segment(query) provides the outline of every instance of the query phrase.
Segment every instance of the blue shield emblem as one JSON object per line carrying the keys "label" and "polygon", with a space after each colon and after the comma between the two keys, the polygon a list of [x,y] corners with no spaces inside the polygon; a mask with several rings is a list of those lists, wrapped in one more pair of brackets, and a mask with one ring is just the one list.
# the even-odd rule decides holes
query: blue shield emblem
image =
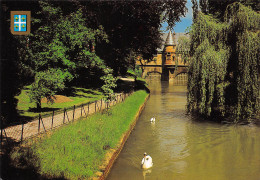
{"label": "blue shield emblem", "polygon": [[27,22],[26,24],[27,20],[26,22],[27,18],[27,15],[14,15],[14,31],[18,31],[19,32],[24,31],[22,32],[26,31],[27,27]]}
{"label": "blue shield emblem", "polygon": [[17,35],[25,35],[30,33],[30,11],[11,11],[11,30],[12,34]]}

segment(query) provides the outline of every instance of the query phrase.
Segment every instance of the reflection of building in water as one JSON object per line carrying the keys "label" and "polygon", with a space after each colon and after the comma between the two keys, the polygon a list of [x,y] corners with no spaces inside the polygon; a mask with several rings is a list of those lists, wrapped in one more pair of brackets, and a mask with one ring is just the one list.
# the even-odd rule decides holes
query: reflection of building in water
{"label": "reflection of building in water", "polygon": [[[180,54],[176,53],[176,48],[178,44],[178,41],[180,37],[189,37],[187,34],[183,33],[172,33],[170,30],[169,33],[163,33],[162,35],[163,43],[160,49],[157,49],[157,54],[155,55],[154,56],[153,60],[149,62],[146,60],[137,61],[137,65],[140,65],[143,69],[143,77],[145,77],[151,79],[156,79],[154,78],[160,79],[166,81],[173,81],[174,83],[175,84],[182,85],[186,84],[187,80],[187,68],[188,64],[185,64],[181,59]],[[178,67],[176,70],[176,66]]]}
{"label": "reflection of building in water", "polygon": [[186,133],[187,128],[185,123],[179,122],[178,118],[172,119],[174,118],[169,118],[167,125],[165,124],[161,126],[167,126],[167,130],[164,131],[159,134],[160,143],[160,147],[161,153],[163,153],[166,157],[164,163],[165,164],[167,169],[168,169],[170,165],[172,170],[176,173],[180,173],[184,172],[187,167],[187,165],[186,158],[190,155],[189,151],[186,137],[187,131]]}
{"label": "reflection of building in water", "polygon": [[186,93],[185,94],[186,88],[185,86],[172,86],[167,82],[163,82],[164,86],[162,88],[164,92],[162,96],[160,107],[163,110],[160,115],[161,116],[160,121],[156,122],[157,129],[160,129],[158,135],[160,150],[160,154],[164,154],[164,161],[162,161],[162,168],[169,170],[170,168],[172,172],[168,172],[170,173],[177,174],[185,172],[188,165],[187,159],[190,155],[188,143],[187,130],[189,126],[185,120]]}

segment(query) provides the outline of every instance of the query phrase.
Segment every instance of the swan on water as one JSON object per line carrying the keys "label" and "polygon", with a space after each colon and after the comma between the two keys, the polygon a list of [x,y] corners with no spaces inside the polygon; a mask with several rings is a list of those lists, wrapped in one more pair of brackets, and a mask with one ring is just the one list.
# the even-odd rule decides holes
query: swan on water
{"label": "swan on water", "polygon": [[155,122],[155,118],[153,116],[150,121],[153,122]]}
{"label": "swan on water", "polygon": [[144,157],[141,162],[141,168],[146,169],[151,168],[153,166],[152,157],[148,155],[147,154],[145,151],[144,156]]}

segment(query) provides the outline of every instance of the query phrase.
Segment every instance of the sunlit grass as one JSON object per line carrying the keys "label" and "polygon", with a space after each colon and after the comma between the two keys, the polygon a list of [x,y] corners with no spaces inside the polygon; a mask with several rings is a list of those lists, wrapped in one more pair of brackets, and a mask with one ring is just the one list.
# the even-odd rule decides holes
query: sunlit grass
{"label": "sunlit grass", "polygon": [[[144,90],[140,91],[137,91],[123,102],[112,107],[109,113],[98,113],[86,119],[82,119],[71,124],[63,127],[54,132],[51,136],[47,137],[33,145],[30,151],[35,155],[36,155],[38,160],[30,163],[33,164],[39,168],[39,173],[51,177],[64,177],[70,179],[85,179],[94,176],[102,162],[108,149],[116,147],[121,137],[128,129],[138,111],[139,108],[143,103],[148,94]],[[14,157],[23,156],[28,156],[27,153],[20,154],[16,152]]]}
{"label": "sunlit grass", "polygon": [[[52,103],[54,104],[46,103],[42,103],[42,108],[45,110],[40,114],[45,115],[50,115],[52,114],[52,110],[61,110],[65,108],[70,108],[75,105],[79,105],[83,103],[93,102],[102,98],[103,96],[102,92],[101,92],[97,90],[80,88],[73,87],[73,89],[74,93],[67,97],[71,99],[72,101],[60,103]],[[19,96],[16,96],[18,103],[17,107],[18,111],[21,116],[32,117],[37,117],[39,113],[40,112],[33,111],[33,110],[36,106],[36,104],[30,101],[28,94],[28,89],[24,89]]]}

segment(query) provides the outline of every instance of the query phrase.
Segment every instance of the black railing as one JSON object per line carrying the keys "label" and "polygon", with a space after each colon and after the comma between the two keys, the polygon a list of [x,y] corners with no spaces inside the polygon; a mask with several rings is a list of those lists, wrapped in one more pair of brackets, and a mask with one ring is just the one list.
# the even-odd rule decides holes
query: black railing
{"label": "black railing", "polygon": [[117,103],[123,102],[128,96],[132,94],[132,92],[126,94],[120,93],[122,94],[116,94],[112,100],[106,100],[102,99],[91,103],[86,103],[79,106],[74,105],[72,108],[68,109],[64,108],[63,113],[59,111],[53,111],[51,116],[47,117],[43,117],[39,113],[38,119],[30,122],[12,126],[5,128],[1,128],[1,143],[4,142],[9,143],[9,139],[16,142],[20,142],[27,138],[29,138],[48,131],[65,124],[67,124],[83,116],[86,117],[93,113],[100,112],[104,110],[108,110],[109,108]]}

